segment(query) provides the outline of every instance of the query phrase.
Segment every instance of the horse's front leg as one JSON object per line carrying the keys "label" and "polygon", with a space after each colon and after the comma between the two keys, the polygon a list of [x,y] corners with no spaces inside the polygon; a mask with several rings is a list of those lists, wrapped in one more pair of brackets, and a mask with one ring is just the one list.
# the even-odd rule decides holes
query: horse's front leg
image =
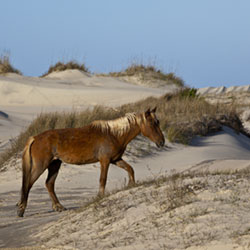
{"label": "horse's front leg", "polygon": [[134,185],[135,183],[134,171],[132,167],[126,162],[122,159],[119,160],[115,162],[114,163],[114,164],[123,169],[127,171],[129,177],[129,181],[128,185]]}
{"label": "horse's front leg", "polygon": [[57,177],[60,167],[62,162],[59,160],[55,160],[51,162],[48,168],[48,176],[46,180],[46,186],[47,188],[52,201],[52,207],[54,211],[58,211],[60,212],[64,210],[66,210],[60,203],[57,197],[54,189],[55,181]]}
{"label": "horse's front leg", "polygon": [[105,158],[100,160],[101,167],[100,180],[99,191],[99,195],[104,195],[105,189],[107,178],[108,170],[110,162],[110,160]]}

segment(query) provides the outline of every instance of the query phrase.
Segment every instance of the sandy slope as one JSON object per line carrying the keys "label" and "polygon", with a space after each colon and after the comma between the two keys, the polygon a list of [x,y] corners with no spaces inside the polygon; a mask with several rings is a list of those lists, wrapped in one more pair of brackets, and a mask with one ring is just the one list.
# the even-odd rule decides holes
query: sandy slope
{"label": "sandy slope", "polygon": [[55,247],[67,249],[180,249],[208,249],[212,250],[249,249],[250,245],[250,237],[249,232],[250,220],[249,209],[250,205],[249,196],[249,177],[236,175],[219,174],[207,175],[192,175],[177,179],[170,179],[165,182],[156,182],[150,185],[141,186],[114,194],[100,201],[81,209],[69,212],[55,223],[47,224],[36,236],[47,247]]}
{"label": "sandy slope", "polygon": [[[0,172],[0,247],[16,247],[43,244],[45,248],[63,246],[72,249],[144,249],[156,249],[176,246],[178,250],[188,246],[191,249],[201,249],[194,243],[198,240],[192,236],[193,232],[204,232],[204,235],[217,235],[216,242],[202,241],[203,249],[235,249],[247,249],[249,237],[249,225],[245,222],[240,239],[242,244],[231,239],[225,231],[233,233],[234,224],[239,229],[243,219],[248,219],[249,193],[244,191],[250,188],[244,178],[233,185],[234,181],[229,178],[228,182],[232,184],[224,196],[218,185],[220,177],[212,177],[207,180],[209,184],[208,190],[201,190],[198,203],[184,204],[182,209],[176,210],[160,218],[158,200],[152,201],[152,204],[138,202],[139,197],[146,193],[152,194],[152,189],[135,189],[130,192],[137,194],[138,199],[129,198],[129,190],[120,195],[121,203],[126,208],[126,201],[131,201],[131,207],[120,212],[116,210],[112,220],[104,228],[105,220],[101,219],[102,212],[95,215],[91,209],[76,214],[76,208],[80,208],[89,198],[95,196],[98,188],[99,170],[99,164],[81,166],[63,165],[57,180],[57,192],[61,201],[69,210],[60,214],[51,211],[51,203],[44,185],[46,173],[38,180],[32,189],[27,210],[24,218],[16,218],[15,204],[18,200],[21,183],[20,159],[12,161],[4,172]],[[41,111],[68,110],[75,108],[83,108],[97,104],[115,106],[151,95],[159,96],[168,90],[137,86],[110,78],[93,76],[77,71],[67,71],[69,72],[54,73],[44,79],[16,76],[0,77],[0,110],[6,113],[8,117],[0,114],[0,150],[5,148],[10,137],[15,136]],[[134,168],[137,181],[168,174],[174,171],[182,172],[188,170],[205,171],[245,169],[250,168],[250,140],[244,136],[237,134],[224,126],[223,131],[206,137],[196,138],[190,146],[185,146],[170,144],[163,150],[157,150],[153,144],[146,143],[142,140],[136,141],[134,146],[130,146],[125,158]],[[111,166],[108,179],[107,190],[112,190],[124,186],[127,175],[121,169]],[[222,200],[227,198],[228,193],[234,195],[239,193],[242,200],[232,223],[227,223],[236,207],[230,203],[215,204],[212,202],[220,196]],[[181,229],[182,225],[179,219],[191,218],[192,211],[210,211],[211,207],[215,209],[206,217],[207,212],[201,215],[203,220],[185,223],[185,230]],[[164,230],[168,230],[175,240],[166,244],[166,234]],[[189,237],[193,242],[179,243],[183,235]],[[216,221],[210,231],[201,230],[211,225],[210,221]],[[158,234],[152,223],[159,224],[159,229],[164,233]],[[229,217],[224,216],[219,212],[220,206]],[[148,155],[144,155],[143,151],[151,151]],[[170,222],[175,225],[176,231],[171,227]],[[213,193],[213,184],[218,188]],[[201,178],[200,183],[207,181]],[[125,246],[128,239],[130,244]],[[122,216],[123,220],[116,220]],[[163,190],[168,187],[161,186]],[[164,198],[160,192],[159,197]],[[110,198],[115,200],[117,197]],[[113,241],[114,245],[109,244]]]}
{"label": "sandy slope", "polygon": [[17,107],[19,112],[22,108],[28,113],[26,109],[33,111],[39,112],[53,109],[72,109],[85,108],[90,105],[121,105],[128,102],[132,102],[150,95],[154,95],[158,96],[162,94],[162,89],[151,88],[138,86],[117,80],[117,79],[109,77],[99,77],[91,75],[88,75],[77,70],[67,70],[69,71],[53,73],[44,78],[40,78],[11,75],[6,77],[4,76],[0,76],[0,108],[12,111]]}

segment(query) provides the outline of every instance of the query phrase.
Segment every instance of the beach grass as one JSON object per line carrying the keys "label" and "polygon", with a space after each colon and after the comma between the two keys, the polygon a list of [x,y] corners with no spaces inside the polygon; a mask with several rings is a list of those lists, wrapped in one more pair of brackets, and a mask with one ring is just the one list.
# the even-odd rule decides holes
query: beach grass
{"label": "beach grass", "polygon": [[90,72],[84,63],[80,63],[75,60],[70,60],[72,61],[65,62],[59,61],[53,65],[50,66],[47,72],[42,75],[41,77],[44,77],[48,75],[53,72],[58,72],[67,70],[71,70],[76,69],[85,72]]}
{"label": "beach grass", "polygon": [[4,75],[8,73],[13,73],[21,75],[22,74],[21,71],[18,70],[11,64],[9,55],[8,54],[4,54],[0,56],[0,75]]}
{"label": "beach grass", "polygon": [[111,72],[107,74],[98,74],[102,76],[120,77],[124,78],[125,77],[135,77],[135,76],[140,79],[140,81],[148,82],[157,81],[157,80],[165,83],[165,85],[169,85],[173,84],[178,86],[179,87],[184,87],[185,84],[183,80],[174,73],[173,72],[167,73],[166,73],[159,69],[155,66],[150,64],[136,63],[131,63],[126,69],[116,72]]}
{"label": "beach grass", "polygon": [[189,144],[195,135],[205,136],[212,132],[220,131],[223,125],[229,126],[238,132],[244,132],[242,124],[238,116],[235,106],[213,105],[206,102],[204,98],[200,97],[196,94],[194,89],[187,89],[185,88],[173,94],[166,94],[160,97],[149,97],[140,101],[120,106],[116,109],[102,106],[97,106],[92,109],[81,111],[64,112],[42,113],[16,138],[12,140],[11,147],[7,149],[0,156],[0,168],[12,157],[21,153],[28,138],[36,135],[50,129],[83,127],[95,120],[109,120],[118,118],[130,112],[143,112],[150,108],[157,107],[157,115],[160,121],[160,126],[167,138],[171,142],[176,142],[184,144]]}

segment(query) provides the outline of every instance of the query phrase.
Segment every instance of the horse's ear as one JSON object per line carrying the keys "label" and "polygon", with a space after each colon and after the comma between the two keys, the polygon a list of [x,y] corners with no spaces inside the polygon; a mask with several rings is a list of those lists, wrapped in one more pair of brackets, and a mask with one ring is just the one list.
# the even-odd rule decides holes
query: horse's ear
{"label": "horse's ear", "polygon": [[155,113],[157,109],[156,105],[155,108],[150,111],[153,113]]}
{"label": "horse's ear", "polygon": [[149,109],[145,112],[145,116],[146,118],[150,116],[151,114],[150,108],[147,108]]}

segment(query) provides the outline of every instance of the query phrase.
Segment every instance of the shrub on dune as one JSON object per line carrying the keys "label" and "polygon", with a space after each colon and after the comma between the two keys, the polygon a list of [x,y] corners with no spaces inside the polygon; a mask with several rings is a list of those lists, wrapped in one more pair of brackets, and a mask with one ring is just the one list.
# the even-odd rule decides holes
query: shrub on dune
{"label": "shrub on dune", "polygon": [[148,81],[153,80],[159,80],[164,82],[167,84],[174,84],[180,87],[184,87],[184,82],[180,77],[176,76],[173,72],[169,73],[165,73],[154,66],[150,65],[138,64],[134,63],[129,66],[123,71],[117,72],[111,72],[106,76],[119,77],[127,77],[138,76],[143,80]]}
{"label": "shrub on dune", "polygon": [[21,72],[13,67],[10,62],[9,56],[7,55],[2,55],[4,56],[0,56],[0,76],[1,74],[4,75],[2,74],[13,73],[20,74],[21,76]]}
{"label": "shrub on dune", "polygon": [[53,72],[66,71],[64,70],[76,69],[80,70],[84,72],[89,72],[88,68],[84,65],[86,64],[81,64],[73,60],[66,63],[60,61],[55,64],[51,66],[50,67],[46,73],[42,75],[42,77],[46,76],[51,73]]}

